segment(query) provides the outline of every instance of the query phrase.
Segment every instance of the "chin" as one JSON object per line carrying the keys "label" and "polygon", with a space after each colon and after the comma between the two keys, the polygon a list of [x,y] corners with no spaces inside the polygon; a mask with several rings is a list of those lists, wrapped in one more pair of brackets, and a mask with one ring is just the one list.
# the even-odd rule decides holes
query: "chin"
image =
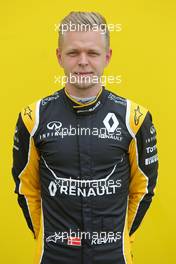
{"label": "chin", "polygon": [[74,88],[81,89],[88,89],[93,87],[97,84],[93,83],[76,83],[72,85],[76,87]]}

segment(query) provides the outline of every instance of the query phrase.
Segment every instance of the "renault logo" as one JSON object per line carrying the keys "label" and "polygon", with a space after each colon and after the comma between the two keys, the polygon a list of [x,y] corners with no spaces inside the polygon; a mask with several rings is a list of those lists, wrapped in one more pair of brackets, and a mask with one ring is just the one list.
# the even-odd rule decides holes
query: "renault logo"
{"label": "renault logo", "polygon": [[119,124],[119,122],[115,114],[113,113],[108,113],[104,119],[103,122],[109,134],[111,132],[113,133],[115,131]]}

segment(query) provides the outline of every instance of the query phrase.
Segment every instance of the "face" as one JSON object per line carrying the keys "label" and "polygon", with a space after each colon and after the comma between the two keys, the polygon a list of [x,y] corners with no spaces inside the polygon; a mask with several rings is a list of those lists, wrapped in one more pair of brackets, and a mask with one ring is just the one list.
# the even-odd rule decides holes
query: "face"
{"label": "face", "polygon": [[110,60],[112,51],[106,49],[106,42],[105,35],[100,33],[99,31],[90,31],[84,32],[86,31],[80,32],[68,32],[64,33],[61,46],[56,52],[58,60],[60,64],[63,68],[69,84],[78,89],[81,89],[93,87],[99,85],[98,81],[102,75],[105,67],[106,67]]}

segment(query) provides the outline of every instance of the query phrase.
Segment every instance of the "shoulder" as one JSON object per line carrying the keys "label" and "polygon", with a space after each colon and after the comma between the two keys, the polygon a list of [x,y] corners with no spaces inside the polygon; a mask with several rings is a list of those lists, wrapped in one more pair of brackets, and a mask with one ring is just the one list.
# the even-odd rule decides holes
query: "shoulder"
{"label": "shoulder", "polygon": [[149,113],[148,109],[141,105],[129,99],[127,99],[126,117],[126,123],[130,132],[133,136],[137,134],[138,131],[142,125],[144,121],[149,114]]}
{"label": "shoulder", "polygon": [[58,91],[57,91],[54,93],[46,97],[41,100],[41,106],[45,106],[49,104],[54,101],[59,99],[61,92],[63,89],[62,89]]}
{"label": "shoulder", "polygon": [[113,92],[109,91],[108,99],[115,104],[119,106],[120,104],[125,110],[125,119],[126,125],[129,131],[132,136],[135,136],[141,126],[146,118],[150,115],[148,109],[141,105],[127,98],[122,97]]}
{"label": "shoulder", "polygon": [[108,100],[112,102],[111,103],[117,104],[118,105],[125,106],[126,108],[127,100],[127,99],[118,95],[115,93],[109,90],[108,89],[109,95],[108,96]]}
{"label": "shoulder", "polygon": [[53,104],[51,103],[59,99],[61,92],[61,90],[58,91],[50,95],[30,104],[22,109],[20,113],[21,115],[22,120],[27,129],[30,133],[30,134],[34,134],[38,126],[41,112],[47,110],[45,109]]}

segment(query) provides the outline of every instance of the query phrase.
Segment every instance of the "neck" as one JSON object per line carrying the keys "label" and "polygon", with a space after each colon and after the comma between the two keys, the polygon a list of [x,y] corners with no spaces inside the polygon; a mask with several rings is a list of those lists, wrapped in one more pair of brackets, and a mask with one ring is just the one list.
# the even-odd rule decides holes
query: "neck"
{"label": "neck", "polygon": [[68,82],[65,86],[65,88],[69,94],[80,98],[84,98],[96,96],[98,94],[102,87],[102,84],[100,83],[94,85],[90,87],[80,88],[76,87],[69,83]]}

